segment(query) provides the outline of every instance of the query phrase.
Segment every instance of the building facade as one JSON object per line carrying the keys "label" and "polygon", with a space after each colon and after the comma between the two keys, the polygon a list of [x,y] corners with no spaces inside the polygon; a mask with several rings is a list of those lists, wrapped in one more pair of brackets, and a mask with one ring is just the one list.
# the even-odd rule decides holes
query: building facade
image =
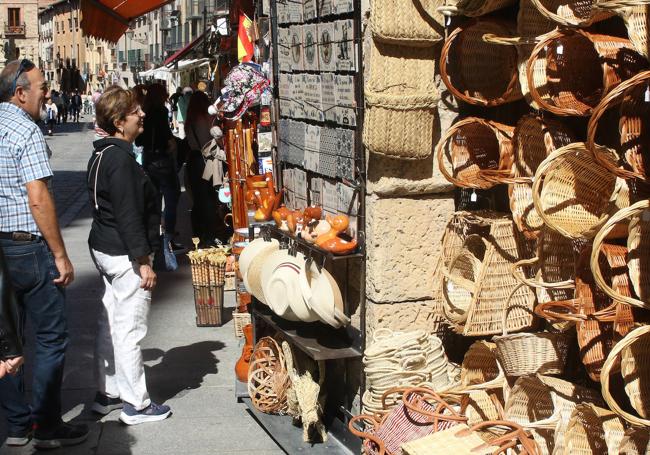
{"label": "building facade", "polygon": [[35,62],[38,62],[39,49],[38,10],[39,4],[38,0],[14,0],[4,1],[0,2],[0,71],[8,61],[21,58],[27,58]]}

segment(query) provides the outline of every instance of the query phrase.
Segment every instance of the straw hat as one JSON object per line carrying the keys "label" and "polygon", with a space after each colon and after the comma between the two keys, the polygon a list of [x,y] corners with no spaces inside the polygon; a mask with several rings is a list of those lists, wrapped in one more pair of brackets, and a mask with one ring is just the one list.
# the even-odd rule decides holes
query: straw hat
{"label": "straw hat", "polygon": [[267,249],[275,250],[279,249],[279,242],[275,239],[271,239],[270,243],[262,238],[257,238],[248,244],[241,253],[238,261],[239,265],[239,269],[243,277],[245,277],[248,271],[250,265],[255,256],[262,250]]}
{"label": "straw hat", "polygon": [[[279,250],[273,252],[266,260],[262,269],[261,276],[261,285],[269,307],[278,315],[288,320],[297,321],[302,320],[293,312],[291,303],[298,300],[302,301],[302,294],[298,283],[297,278],[301,266],[295,257],[289,255],[287,250]],[[291,279],[294,274],[296,279]]]}
{"label": "straw hat", "polygon": [[336,328],[349,324],[350,320],[344,313],[343,299],[337,283],[330,273],[324,269],[319,270],[315,263],[311,263],[309,268],[303,267],[300,276],[300,285],[303,296],[309,307],[324,322]]}
{"label": "straw hat", "polygon": [[258,238],[249,244],[241,253],[239,259],[239,265],[240,269],[246,289],[260,301],[265,304],[266,302],[261,281],[261,274],[267,259],[271,254],[279,249],[279,242],[273,238],[270,243]]}

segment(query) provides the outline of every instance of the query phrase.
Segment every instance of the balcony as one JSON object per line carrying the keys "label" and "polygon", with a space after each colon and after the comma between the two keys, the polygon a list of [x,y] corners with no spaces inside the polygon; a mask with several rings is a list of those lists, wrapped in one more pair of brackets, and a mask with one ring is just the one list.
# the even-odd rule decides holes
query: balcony
{"label": "balcony", "polygon": [[16,25],[12,25],[5,23],[4,26],[4,33],[6,37],[13,36],[18,36],[25,35],[26,31],[26,25],[24,22],[21,24]]}
{"label": "balcony", "polygon": [[160,21],[160,25],[159,27],[161,31],[169,31],[172,27],[172,20],[171,22],[170,18],[162,18]]}

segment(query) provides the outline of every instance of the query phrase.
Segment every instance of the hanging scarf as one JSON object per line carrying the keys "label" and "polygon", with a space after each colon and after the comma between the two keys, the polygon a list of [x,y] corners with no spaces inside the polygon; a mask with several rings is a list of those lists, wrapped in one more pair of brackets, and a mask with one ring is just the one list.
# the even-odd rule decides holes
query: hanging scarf
{"label": "hanging scarf", "polygon": [[212,181],[213,186],[223,185],[223,169],[222,162],[226,161],[226,156],[224,150],[219,147],[216,139],[213,139],[204,145],[201,151],[205,164],[205,168],[201,178],[209,182]]}

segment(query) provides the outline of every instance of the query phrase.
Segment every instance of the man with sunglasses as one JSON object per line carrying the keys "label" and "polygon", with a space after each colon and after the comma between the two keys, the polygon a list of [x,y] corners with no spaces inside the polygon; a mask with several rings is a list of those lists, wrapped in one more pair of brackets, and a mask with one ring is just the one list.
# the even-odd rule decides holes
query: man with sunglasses
{"label": "man with sunglasses", "polygon": [[28,59],[10,61],[0,73],[0,246],[4,253],[10,278],[18,299],[20,318],[19,332],[23,333],[25,317],[29,318],[36,336],[31,408],[24,397],[24,381],[22,368],[15,376],[6,376],[0,380],[0,401],[8,421],[8,445],[26,445],[33,435],[35,448],[52,448],[80,443],[87,438],[88,428],[84,425],[71,425],[61,420],[61,387],[68,334],[65,316],[65,288],[74,278],[74,269],[68,257],[58,224],[54,202],[48,187],[48,182],[52,175],[46,144],[41,129],[34,123],[43,117],[44,103],[48,88],[41,71]]}

